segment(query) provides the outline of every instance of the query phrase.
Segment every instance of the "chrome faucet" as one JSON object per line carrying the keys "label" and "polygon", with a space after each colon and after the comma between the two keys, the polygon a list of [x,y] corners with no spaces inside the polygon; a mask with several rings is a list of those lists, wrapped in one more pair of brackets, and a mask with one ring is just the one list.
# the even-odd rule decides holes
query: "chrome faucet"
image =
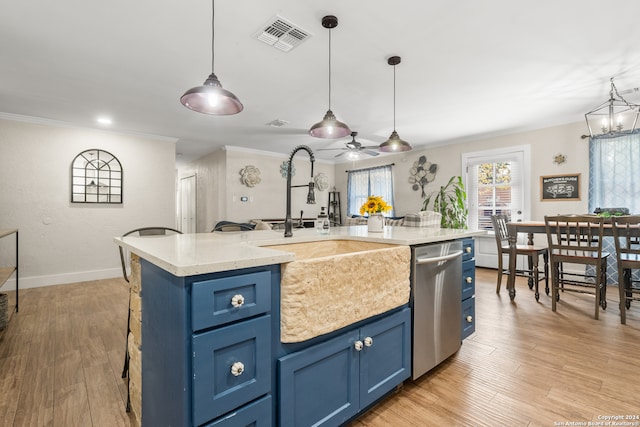
{"label": "chrome faucet", "polygon": [[[307,204],[315,204],[315,200],[313,176],[314,161],[315,161],[314,155],[312,151],[308,146],[300,145],[295,148],[290,155],[287,166],[286,210],[285,229],[284,237],[293,237],[292,229],[291,204],[291,187],[308,187]],[[291,182],[292,176],[292,163],[294,155],[301,150],[307,151],[310,157],[311,167],[311,179],[308,185],[298,185],[292,186]]]}

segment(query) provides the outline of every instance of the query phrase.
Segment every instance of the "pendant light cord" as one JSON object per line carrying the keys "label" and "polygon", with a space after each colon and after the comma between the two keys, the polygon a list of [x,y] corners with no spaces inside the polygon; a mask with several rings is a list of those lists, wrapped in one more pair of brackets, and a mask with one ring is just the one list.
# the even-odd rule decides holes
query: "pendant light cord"
{"label": "pendant light cord", "polygon": [[395,132],[396,128],[396,65],[393,65],[393,116],[393,129]]}
{"label": "pendant light cord", "polygon": [[328,49],[329,55],[328,65],[329,71],[329,75],[328,79],[329,87],[329,102],[328,109],[331,110],[331,27],[329,30],[329,51]]}
{"label": "pendant light cord", "polygon": [[211,63],[212,75],[214,72],[214,47],[215,27],[215,0],[212,0],[212,35],[211,40],[212,52],[212,56]]}

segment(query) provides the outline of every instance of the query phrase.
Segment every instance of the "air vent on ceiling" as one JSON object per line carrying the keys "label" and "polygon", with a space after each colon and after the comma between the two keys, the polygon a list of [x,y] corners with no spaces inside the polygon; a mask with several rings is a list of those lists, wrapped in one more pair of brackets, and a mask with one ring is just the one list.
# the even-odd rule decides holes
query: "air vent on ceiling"
{"label": "air vent on ceiling", "polygon": [[299,45],[310,37],[312,34],[305,30],[285,19],[276,15],[266,22],[262,27],[255,35],[257,39],[284,52],[288,52]]}

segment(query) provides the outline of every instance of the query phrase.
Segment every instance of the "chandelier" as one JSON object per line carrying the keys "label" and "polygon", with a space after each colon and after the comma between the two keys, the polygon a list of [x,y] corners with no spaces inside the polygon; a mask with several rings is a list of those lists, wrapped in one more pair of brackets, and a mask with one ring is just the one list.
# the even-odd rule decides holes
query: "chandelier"
{"label": "chandelier", "polygon": [[[631,104],[624,99],[618,92],[612,77],[610,81],[611,88],[609,94],[609,99],[594,109],[585,114],[585,117],[589,131],[589,135],[583,135],[582,138],[595,137],[604,137],[608,138],[631,134],[636,130],[636,126],[640,112],[640,105]],[[633,117],[633,123],[630,129],[624,130],[625,115]],[[600,123],[602,134],[595,134],[592,129],[591,122],[596,123]],[[629,113],[630,111],[636,114],[634,116]]]}

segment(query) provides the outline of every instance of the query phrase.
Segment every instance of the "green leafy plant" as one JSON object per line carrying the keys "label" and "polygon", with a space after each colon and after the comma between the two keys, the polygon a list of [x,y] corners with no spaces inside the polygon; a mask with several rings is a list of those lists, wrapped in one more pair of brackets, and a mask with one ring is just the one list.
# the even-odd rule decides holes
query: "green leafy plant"
{"label": "green leafy plant", "polygon": [[468,210],[466,206],[466,202],[467,196],[461,176],[453,176],[446,185],[440,187],[440,190],[429,195],[424,199],[422,210],[430,210],[429,205],[433,199],[433,205],[432,210],[441,214],[441,227],[445,228],[460,229],[467,229]]}

